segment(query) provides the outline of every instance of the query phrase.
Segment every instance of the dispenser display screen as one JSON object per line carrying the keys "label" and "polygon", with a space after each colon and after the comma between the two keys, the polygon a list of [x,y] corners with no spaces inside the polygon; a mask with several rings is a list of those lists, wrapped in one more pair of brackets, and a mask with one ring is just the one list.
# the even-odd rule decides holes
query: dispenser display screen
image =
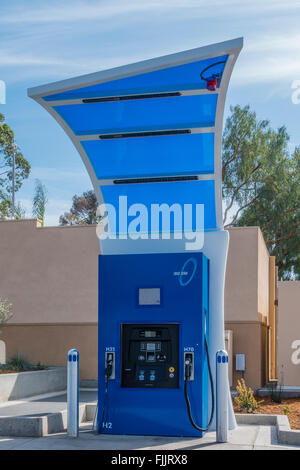
{"label": "dispenser display screen", "polygon": [[148,305],[160,305],[161,299],[161,289],[159,288],[139,288],[139,305],[143,306]]}
{"label": "dispenser display screen", "polygon": [[145,331],[144,334],[147,339],[147,337],[150,338],[155,338],[156,336],[156,331]]}

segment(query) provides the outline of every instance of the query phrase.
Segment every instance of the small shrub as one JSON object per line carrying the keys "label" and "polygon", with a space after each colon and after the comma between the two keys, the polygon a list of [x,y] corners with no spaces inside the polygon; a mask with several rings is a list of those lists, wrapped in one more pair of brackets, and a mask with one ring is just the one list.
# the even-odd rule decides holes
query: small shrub
{"label": "small shrub", "polygon": [[19,353],[17,353],[11,357],[8,361],[8,365],[11,366],[13,366],[20,370],[28,370],[34,367],[25,356],[24,356]]}
{"label": "small shrub", "polygon": [[15,366],[8,364],[0,364],[0,370],[3,371],[18,371],[19,369]]}
{"label": "small shrub", "polygon": [[17,371],[15,372],[23,371],[27,371],[44,370],[46,366],[44,366],[39,362],[36,364],[31,363],[27,358],[19,353],[16,353],[15,355],[10,358],[6,364],[0,364],[0,371]]}
{"label": "small shrub", "polygon": [[238,384],[236,388],[238,395],[235,399],[235,401],[238,406],[240,410],[246,410],[248,414],[249,413],[254,413],[258,410],[259,406],[259,404],[255,398],[254,395],[253,390],[249,387],[248,389],[247,387],[244,379],[239,380],[241,381],[238,380]]}
{"label": "small shrub", "polygon": [[39,362],[36,365],[32,363],[24,356],[19,353],[16,353],[15,355],[10,358],[7,364],[7,366],[11,368],[13,367],[16,369],[10,369],[13,370],[19,370],[23,371],[34,370],[42,370],[46,368]]}
{"label": "small shrub", "polygon": [[289,405],[286,405],[283,410],[285,416],[286,414],[286,416],[289,415],[291,413],[291,409]]}

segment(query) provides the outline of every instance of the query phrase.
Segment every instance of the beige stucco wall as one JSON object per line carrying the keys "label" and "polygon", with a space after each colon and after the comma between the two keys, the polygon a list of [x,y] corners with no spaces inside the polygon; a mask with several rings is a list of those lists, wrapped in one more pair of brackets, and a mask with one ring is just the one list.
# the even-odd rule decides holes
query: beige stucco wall
{"label": "beige stucco wall", "polygon": [[226,273],[225,294],[225,328],[233,331],[233,359],[232,363],[233,373],[233,387],[235,387],[237,379],[241,378],[241,372],[235,371],[235,354],[245,354],[246,362],[245,381],[254,389],[265,385],[267,378],[267,330],[269,299],[269,255],[261,231],[259,227],[238,227],[229,229],[230,239]]}
{"label": "beige stucco wall", "polygon": [[97,378],[97,359],[98,355],[97,328],[97,323],[68,323],[44,324],[21,324],[23,325],[12,324],[5,326],[0,334],[0,338],[5,339],[7,359],[17,352],[19,352],[34,363],[40,362],[42,364],[48,366],[66,366],[67,360],[67,352],[72,348],[76,347],[80,353],[80,380],[93,380]]}
{"label": "beige stucco wall", "polygon": [[25,220],[23,221],[0,221],[0,293],[9,299],[14,308],[14,315],[10,323],[14,323],[97,322],[97,268],[99,248],[99,241],[96,236],[96,226],[79,226],[39,228],[36,220]]}
{"label": "beige stucco wall", "polygon": [[269,310],[269,255],[262,233],[260,229],[258,229],[258,234],[257,257],[257,301],[258,305],[257,309],[259,317],[263,321],[267,321]]}
{"label": "beige stucco wall", "polygon": [[258,321],[254,322],[225,322],[226,329],[233,331],[233,375],[232,387],[236,387],[237,380],[242,378],[242,372],[235,370],[235,355],[243,353],[246,358],[246,369],[244,375],[245,383],[254,389],[258,388],[265,384],[266,378],[266,371],[265,350],[266,344],[267,326]]}
{"label": "beige stucco wall", "polygon": [[23,221],[0,221],[0,296],[6,297],[13,305],[14,314],[8,325],[1,330],[0,338],[5,341],[7,358],[18,352],[24,355],[34,362],[40,362],[45,365],[66,365],[67,350],[76,346],[80,352],[80,376],[82,380],[97,378],[97,321],[98,317],[97,304],[98,286],[97,288],[99,242],[96,236],[96,226],[47,227],[42,229],[36,220],[25,220]]}
{"label": "beige stucco wall", "polygon": [[[65,363],[67,350],[71,347],[77,347],[81,353],[82,379],[97,378],[97,297],[98,293],[97,280],[97,268],[99,245],[94,226],[51,227],[41,228],[35,220],[0,222],[0,296],[5,296],[13,303],[14,315],[8,326],[4,328],[0,338],[7,343],[7,357],[17,351],[27,355],[32,361],[40,361],[48,365],[60,365]],[[258,227],[229,229],[230,237],[225,293],[225,314],[226,328],[233,330],[233,364],[235,364],[235,353],[246,353],[246,377],[252,387],[263,385],[265,375],[261,359],[263,354],[262,326],[260,320],[267,314],[268,302],[268,254]],[[234,372],[233,376],[235,384],[238,374]]]}
{"label": "beige stucco wall", "polygon": [[296,386],[300,386],[300,281],[282,281],[278,283],[278,299],[279,307],[278,330],[278,372],[279,378],[285,385]]}
{"label": "beige stucco wall", "polygon": [[[264,244],[259,227],[253,227],[241,228],[243,227],[229,229],[230,240],[227,264],[225,290],[225,319],[227,322],[238,321],[244,321],[253,322],[259,319],[259,311],[265,312],[267,301],[263,298],[268,296],[268,281],[265,282],[263,286],[258,286],[264,272],[268,280],[268,260],[269,259],[265,259],[265,253],[262,246]],[[259,259],[259,254],[263,253],[263,260]]]}

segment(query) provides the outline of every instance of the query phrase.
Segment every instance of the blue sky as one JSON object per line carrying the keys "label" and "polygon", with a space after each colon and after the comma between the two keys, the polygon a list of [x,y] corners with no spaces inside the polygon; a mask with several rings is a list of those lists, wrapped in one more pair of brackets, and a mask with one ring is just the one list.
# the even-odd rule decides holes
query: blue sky
{"label": "blue sky", "polygon": [[17,195],[17,199],[25,207],[27,216],[31,216],[31,204],[35,178],[40,178],[47,188],[49,202],[47,208],[46,225],[56,225],[60,214],[70,209],[72,196],[91,188],[91,183],[79,156],[69,139],[50,115],[36,103],[27,97],[27,88],[54,81],[208,44],[243,36],[245,44],[234,70],[227,97],[225,117],[231,104],[250,105],[261,118],[269,118],[274,128],[285,124],[291,137],[291,148],[300,144],[299,124],[300,118],[300,105],[293,104],[291,98],[293,80],[300,80],[300,1],[296,0],[205,0],[50,0],[11,0],[7,2],[0,0],[0,79],[5,81],[7,88],[6,104],[0,104],[0,111],[15,131],[16,140],[32,167],[31,175]]}

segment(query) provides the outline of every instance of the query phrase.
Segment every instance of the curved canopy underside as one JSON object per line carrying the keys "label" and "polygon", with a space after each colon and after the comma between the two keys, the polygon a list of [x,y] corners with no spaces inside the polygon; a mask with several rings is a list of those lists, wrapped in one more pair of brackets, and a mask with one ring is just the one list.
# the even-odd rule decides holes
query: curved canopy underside
{"label": "curved canopy underside", "polygon": [[117,206],[119,196],[127,196],[129,204],[142,203],[149,208],[151,204],[204,204],[204,230],[222,229],[221,170],[221,140],[224,103],[229,80],[234,63],[242,46],[242,38],[174,54],[30,89],[27,93],[49,111],[65,130],[80,153],[91,178],[99,203],[105,202]]}

